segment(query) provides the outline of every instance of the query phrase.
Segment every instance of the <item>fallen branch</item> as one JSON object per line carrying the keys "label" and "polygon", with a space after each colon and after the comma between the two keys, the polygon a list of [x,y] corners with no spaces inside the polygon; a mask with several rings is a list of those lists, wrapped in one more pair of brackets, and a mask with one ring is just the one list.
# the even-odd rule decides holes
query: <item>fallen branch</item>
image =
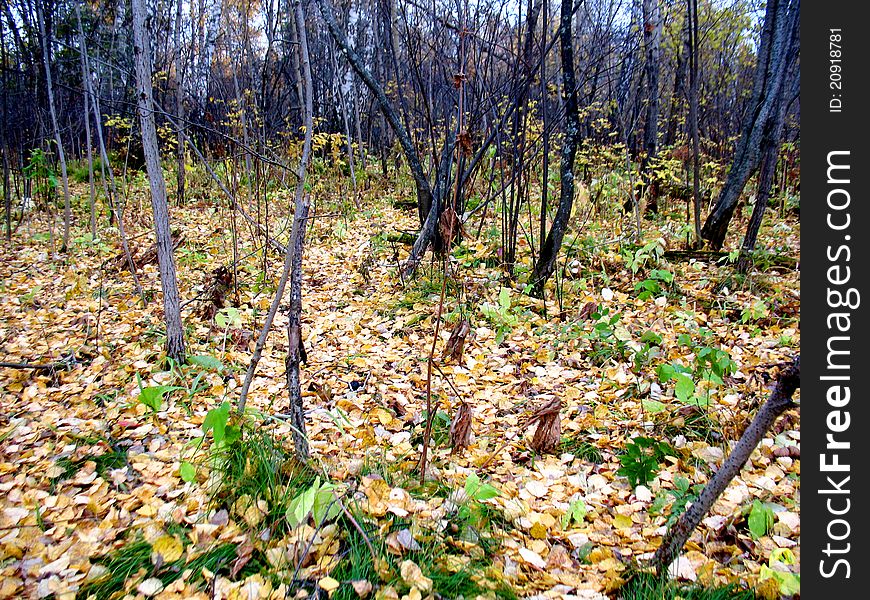
{"label": "fallen branch", "polygon": [[781,371],[771,395],[759,411],[721,467],[709,481],[697,500],[687,509],[665,535],[652,560],[652,564],[660,575],[665,572],[678,555],[695,528],[707,513],[721,494],[738,474],[749,459],[751,454],[779,416],[788,409],[795,406],[792,397],[795,391],[800,385],[800,355],[790,365]]}
{"label": "fallen branch", "polygon": [[[684,262],[692,259],[705,262],[716,262],[729,257],[730,252],[720,251],[688,250],[669,250],[664,253],[664,258],[670,261],[679,261]],[[777,255],[765,259],[772,265],[792,269],[798,269],[799,263],[795,258],[787,256]]]}

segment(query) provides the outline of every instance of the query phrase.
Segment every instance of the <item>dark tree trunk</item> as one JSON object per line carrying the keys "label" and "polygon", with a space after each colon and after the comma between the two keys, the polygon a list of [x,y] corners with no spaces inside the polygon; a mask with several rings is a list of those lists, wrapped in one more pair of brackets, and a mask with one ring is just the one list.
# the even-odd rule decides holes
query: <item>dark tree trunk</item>
{"label": "dark tree trunk", "polygon": [[799,96],[800,78],[796,63],[799,50],[799,31],[796,20],[792,32],[792,43],[786,67],[788,75],[787,93],[783,93],[775,116],[768,124],[770,130],[765,130],[763,138],[763,154],[759,171],[757,192],[754,206],[741,247],[740,255],[736,265],[737,272],[744,273],[750,268],[751,255],[754,250],[772,189],[779,153],[779,146],[782,134],[787,106],[792,98]]}
{"label": "dark tree trunk", "polygon": [[690,97],[690,133],[692,145],[693,181],[693,196],[695,247],[701,247],[700,202],[700,160],[699,109],[699,69],[698,60],[699,56],[698,41],[699,30],[698,25],[698,5],[697,0],[688,0],[688,24],[690,45],[689,51]]}
{"label": "dark tree trunk", "polygon": [[727,179],[718,199],[707,219],[701,232],[704,239],[708,240],[712,249],[721,249],[740,196],[749,178],[756,169],[763,153],[764,133],[770,126],[768,121],[774,119],[779,107],[789,54],[789,46],[793,38],[792,31],[798,26],[799,0],[770,0],[767,5],[758,56],[758,63],[753,88],[752,100],[744,122],[744,126]]}
{"label": "dark tree trunk", "polygon": [[[309,204],[304,195],[304,186],[298,186],[296,190],[293,232],[294,237],[291,241],[293,257],[290,272],[290,301],[287,326],[288,346],[286,361],[286,373],[295,451],[299,460],[306,460],[309,455],[309,446],[305,432],[304,411],[300,381],[300,362],[306,359],[301,334],[301,319],[302,305],[301,292],[303,248]],[[299,36],[300,66],[305,89],[304,120],[307,132],[313,129],[313,90],[304,10],[300,1],[295,6],[296,24]],[[304,172],[299,182],[304,183]]]}
{"label": "dark tree trunk", "polygon": [[37,17],[42,47],[43,61],[46,77],[47,94],[54,138],[56,143],[61,172],[64,195],[64,230],[61,250],[65,252],[68,248],[71,220],[71,208],[65,155],[59,127],[55,105],[51,65],[51,41],[46,33],[45,19],[41,2],[36,1]]}
{"label": "dark tree trunk", "polygon": [[651,188],[650,162],[656,157],[658,146],[659,83],[661,52],[661,34],[662,28],[660,7],[658,0],[643,0],[644,44],[646,54],[645,68],[647,89],[647,108],[644,132],[644,147],[645,153],[641,166],[641,173],[647,193],[646,212],[652,214],[658,212],[657,196]]}
{"label": "dark tree trunk", "polygon": [[652,560],[653,564],[659,573],[663,573],[676,558],[694,530],[729,484],[740,472],[754,450],[776,420],[782,413],[793,406],[792,397],[796,389],[800,387],[800,356],[795,361],[781,372],[772,393],[743,434],[731,453],[705,487],[699,497],[680,517],[664,537]]}
{"label": "dark tree trunk", "polygon": [[180,303],[169,221],[169,214],[165,184],[161,167],[155,122],[151,79],[152,75],[149,37],[146,28],[146,9],[143,0],[132,0],[132,13],[134,37],[134,51],[138,98],[138,109],[142,136],[143,152],[148,173],[158,255],[158,264],[163,294],[163,304],[168,356],[182,364],[185,359],[184,331],[180,311]]}
{"label": "dark tree trunk", "polygon": [[573,207],[574,195],[574,164],[579,143],[580,119],[574,65],[572,25],[572,0],[561,0],[559,33],[563,91],[566,118],[565,133],[560,164],[561,186],[559,204],[531,277],[533,295],[543,298],[545,284],[554,271],[557,258]]}
{"label": "dark tree trunk", "polygon": [[179,206],[184,204],[186,176],[185,167],[185,158],[184,129],[185,125],[184,92],[182,76],[183,58],[181,39],[181,25],[183,0],[177,0],[174,34],[174,42],[176,55],[174,80],[175,90],[175,103],[177,124],[176,187],[177,193],[176,202]]}

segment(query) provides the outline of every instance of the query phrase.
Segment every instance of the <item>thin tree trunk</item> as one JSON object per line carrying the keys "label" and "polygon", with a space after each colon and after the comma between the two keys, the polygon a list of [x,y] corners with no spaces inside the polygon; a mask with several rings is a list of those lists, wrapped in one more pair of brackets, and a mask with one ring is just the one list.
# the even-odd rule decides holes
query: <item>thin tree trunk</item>
{"label": "thin tree trunk", "polygon": [[690,128],[692,143],[693,169],[693,196],[694,218],[695,245],[698,249],[702,246],[700,216],[700,141],[699,130],[699,101],[698,28],[697,0],[688,0],[688,13],[690,38],[690,54]]}
{"label": "thin tree trunk", "polygon": [[780,415],[795,405],[792,400],[795,390],[800,387],[800,355],[792,363],[782,371],[770,396],[743,434],[735,447],[716,473],[707,484],[697,500],[683,513],[675,524],[668,530],[654,556],[652,563],[661,575],[677,557],[694,530],[729,484],[740,472],[749,459],[751,454]]}
{"label": "thin tree trunk", "polygon": [[43,52],[43,61],[46,77],[47,94],[54,138],[56,143],[61,170],[62,182],[64,193],[64,230],[61,251],[65,252],[68,246],[71,221],[71,207],[65,156],[56,113],[50,61],[50,41],[46,35],[45,20],[41,2],[36,1],[37,17]]}
{"label": "thin tree trunk", "polygon": [[[85,80],[86,91],[91,100],[91,106],[96,127],[96,131],[100,149],[101,163],[101,177],[104,193],[110,208],[110,225],[113,220],[117,222],[122,249],[127,261],[137,292],[144,304],[145,300],[144,292],[138,278],[136,266],[133,260],[123,222],[122,214],[116,203],[117,193],[117,188],[113,172],[106,149],[101,120],[101,114],[98,95],[94,93],[91,79],[87,48],[85,43],[79,5],[76,4],[76,16],[80,39],[80,50],[84,58],[85,68],[88,74]],[[110,189],[107,178],[111,185]]]}
{"label": "thin tree trunk", "polygon": [[11,145],[8,137],[6,125],[8,118],[8,95],[9,91],[6,65],[7,63],[5,36],[5,30],[3,19],[0,17],[0,62],[3,66],[2,71],[2,97],[3,105],[2,124],[0,124],[0,130],[2,130],[3,174],[4,203],[5,215],[6,235],[7,241],[11,241],[12,233],[11,219],[12,205],[10,183],[9,150]]}
{"label": "thin tree trunk", "polygon": [[561,0],[560,22],[559,31],[563,92],[566,119],[565,132],[560,165],[561,188],[558,208],[531,277],[533,295],[543,299],[545,285],[555,269],[556,261],[572,210],[574,198],[574,164],[580,139],[579,133],[580,127],[578,98],[574,70],[573,37],[572,32],[572,0]]}
{"label": "thin tree trunk", "polygon": [[[294,198],[295,213],[290,242],[286,247],[282,274],[257,342],[243,382],[237,407],[238,412],[244,412],[250,387],[283,295],[294,266],[296,242],[300,244],[300,262],[302,238],[304,231],[304,219],[299,217],[307,216],[308,206],[304,199],[306,170],[310,155],[313,133],[313,94],[304,23],[304,13],[299,5],[296,12],[302,14],[302,24],[298,29],[299,40],[301,77],[305,85],[305,110],[306,116],[305,131]],[[293,440],[298,442],[297,451],[300,457],[307,456],[307,442],[297,440],[295,431]],[[288,361],[288,392],[291,398],[291,411],[293,407],[293,386],[289,376],[291,365]],[[301,433],[304,439],[304,421],[297,422],[295,418],[293,424],[297,429],[302,425]],[[297,351],[301,356],[301,336]],[[296,376],[298,385],[298,362],[296,362],[297,372]],[[289,352],[286,360],[290,361],[291,357]]]}
{"label": "thin tree trunk", "polygon": [[176,187],[177,191],[176,204],[183,205],[185,198],[185,152],[184,135],[185,119],[183,79],[182,81],[183,58],[181,39],[181,24],[183,0],[177,0],[174,34],[175,52],[175,72],[174,76],[175,94],[175,103],[177,123]]}
{"label": "thin tree trunk", "polygon": [[644,44],[646,52],[645,66],[647,90],[647,109],[644,133],[644,147],[645,153],[641,166],[641,175],[648,192],[647,199],[646,212],[652,214],[658,212],[658,206],[655,191],[650,189],[652,180],[650,171],[651,163],[656,156],[658,148],[659,81],[661,54],[661,33],[662,29],[661,12],[658,0],[643,0]]}
{"label": "thin tree trunk", "polygon": [[89,197],[90,223],[92,239],[96,238],[97,234],[96,211],[96,190],[94,176],[91,129],[90,124],[90,111],[89,106],[90,102],[87,81],[89,77],[85,52],[85,43],[83,31],[79,29],[80,63],[81,63],[83,87],[83,117],[86,135],[89,187],[90,196]]}
{"label": "thin tree trunk", "polygon": [[[290,302],[287,327],[288,345],[286,368],[291,419],[296,456],[301,460],[306,460],[309,455],[309,446],[305,432],[304,409],[300,381],[300,363],[305,356],[301,334],[302,297],[301,292],[303,247],[309,203],[304,193],[304,171],[302,171],[296,188],[292,246],[293,257],[290,274]],[[305,91],[304,114],[304,121],[310,151],[310,140],[313,128],[313,89],[304,9],[301,2],[297,0],[295,4],[295,14],[299,40],[300,68]]]}
{"label": "thin tree trunk", "polygon": [[143,149],[149,181],[158,255],[158,264],[163,294],[163,304],[168,356],[182,364],[185,359],[184,331],[180,311],[180,303],[172,245],[166,190],[160,160],[155,122],[151,80],[152,74],[149,38],[146,28],[146,13],[145,0],[132,0],[132,9],[134,40],[134,51],[138,98],[138,103]]}

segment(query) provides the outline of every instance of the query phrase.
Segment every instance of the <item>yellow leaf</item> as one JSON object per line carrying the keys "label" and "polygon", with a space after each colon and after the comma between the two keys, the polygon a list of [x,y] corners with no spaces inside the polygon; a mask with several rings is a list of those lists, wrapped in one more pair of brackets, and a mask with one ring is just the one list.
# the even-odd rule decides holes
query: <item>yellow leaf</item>
{"label": "yellow leaf", "polygon": [[183,555],[183,546],[179,540],[173,536],[167,535],[163,535],[155,541],[152,547],[152,552],[151,557],[152,563],[156,564],[161,556],[163,564],[177,561]]}
{"label": "yellow leaf", "polygon": [[340,583],[335,579],[327,576],[319,580],[318,586],[325,591],[331,596],[334,591],[339,587]]}
{"label": "yellow leaf", "polygon": [[538,539],[547,539],[547,528],[539,522],[537,522],[532,526],[530,530],[530,534],[533,538]]}
{"label": "yellow leaf", "polygon": [[620,529],[626,529],[631,528],[632,524],[633,524],[631,519],[628,515],[617,514],[614,518],[614,526]]}
{"label": "yellow leaf", "polygon": [[423,574],[419,566],[411,560],[404,560],[400,566],[400,573],[403,580],[409,586],[419,589],[420,592],[429,593],[432,589],[433,581]]}

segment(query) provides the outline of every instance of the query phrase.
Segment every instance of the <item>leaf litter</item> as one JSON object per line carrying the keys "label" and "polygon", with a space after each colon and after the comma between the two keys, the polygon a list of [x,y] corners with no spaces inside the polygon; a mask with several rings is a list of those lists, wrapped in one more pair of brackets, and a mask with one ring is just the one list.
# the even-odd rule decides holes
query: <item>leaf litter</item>
{"label": "leaf litter", "polygon": [[[347,583],[358,596],[424,598],[439,586],[416,560],[428,528],[441,527],[455,511],[473,505],[500,513],[488,577],[502,580],[520,595],[595,597],[618,588],[631,562],[652,556],[675,505],[691,503],[691,485],[704,484],[746,425],[771,376],[771,366],[785,360],[799,340],[796,320],[773,320],[761,327],[732,313],[759,300],[745,290],[723,292],[726,307],[713,308],[708,278],[715,265],[674,265],[684,296],[639,300],[630,275],[611,270],[608,286],[577,286],[564,322],[537,301],[500,285],[500,272],[483,264],[460,271],[469,295],[480,303],[445,317],[453,326],[439,343],[434,403],[446,416],[443,442],[434,446],[433,491],[421,494],[413,482],[425,401],[425,364],[436,304],[436,273],[429,271],[403,289],[396,280],[394,255],[388,246],[374,244],[386,223],[413,223],[390,208],[378,208],[337,235],[331,225],[316,225],[305,255],[303,336],[310,363],[303,369],[308,432],[315,461],[341,493],[353,489],[359,516],[400,560],[398,574],[379,563],[364,577],[335,578],[340,544],[334,524],[314,527],[309,520],[282,531],[267,527],[269,502],[237,503],[228,510],[215,510],[208,494],[209,469],[192,474],[186,466],[209,410],[235,399],[277,272],[278,257],[270,257],[270,275],[261,287],[242,286],[234,314],[226,313],[221,325],[185,310],[190,354],[213,358],[179,375],[163,365],[157,267],[145,264],[138,276],[152,298],[144,307],[134,293],[130,273],[103,268],[113,246],[80,246],[65,262],[50,260],[43,241],[3,247],[0,265],[5,319],[0,329],[5,361],[50,362],[72,352],[77,359],[69,370],[50,374],[3,368],[0,389],[5,409],[0,421],[0,547],[3,557],[0,597],[72,597],[113,568],[130,598],[285,597],[291,581],[312,580],[328,596]],[[673,569],[676,577],[707,584],[742,583],[769,595],[778,593],[771,571],[800,573],[799,421],[792,411],[755,453],[692,537]],[[182,297],[194,298],[231,250],[227,236],[202,236],[220,216],[214,210],[183,210],[184,240],[176,251]],[[268,416],[285,411],[283,315],[278,315],[252,387],[248,405]],[[671,446],[650,479],[633,488],[619,471],[625,446],[637,436],[653,436]],[[456,569],[478,558],[483,540],[462,529],[451,538],[460,551],[446,556]],[[131,540],[141,540],[144,560],[127,571],[107,559],[131,548]],[[705,347],[725,349],[735,365],[722,373],[698,358]],[[690,392],[658,377],[655,366],[670,363],[695,384]],[[240,277],[255,278],[262,255],[239,263]],[[290,440],[290,427],[282,420],[268,424],[277,440]],[[655,361],[640,340],[647,330],[658,336]],[[465,241],[470,253],[485,257],[492,249],[483,241]],[[762,521],[751,515],[754,501],[771,508]],[[795,274],[778,278],[775,285],[797,290]],[[131,224],[132,235],[147,233],[147,223]],[[142,391],[167,386],[147,403]],[[580,448],[593,449],[601,460],[590,461]],[[475,499],[483,485],[494,490]],[[393,521],[407,524],[390,532]]]}

